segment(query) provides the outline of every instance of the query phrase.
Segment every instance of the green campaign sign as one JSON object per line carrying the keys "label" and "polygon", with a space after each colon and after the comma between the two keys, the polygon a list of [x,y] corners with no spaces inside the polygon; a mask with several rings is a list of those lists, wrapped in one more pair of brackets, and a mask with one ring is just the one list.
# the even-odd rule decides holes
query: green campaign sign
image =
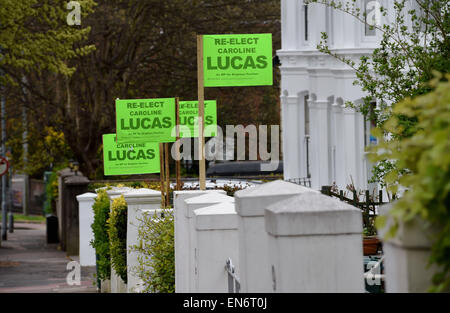
{"label": "green campaign sign", "polygon": [[160,99],[142,99],[116,100],[116,117],[117,143],[140,143],[155,142],[159,143],[175,141],[175,136],[171,136],[172,128],[176,125],[175,114],[175,98],[164,98]]}
{"label": "green campaign sign", "polygon": [[[180,137],[198,137],[198,101],[180,101],[179,104],[180,121],[180,125],[189,127],[190,132],[183,132],[183,127],[180,127]],[[216,100],[207,100],[203,102],[205,106],[204,113],[204,124],[205,128],[204,137],[212,137],[216,136],[217,130],[217,105]]]}
{"label": "green campaign sign", "polygon": [[204,72],[204,87],[241,86],[252,86],[273,85],[272,56],[272,34],[241,34],[239,35],[203,35],[203,42]]}
{"label": "green campaign sign", "polygon": [[104,175],[129,175],[140,174],[159,173],[160,171],[159,143],[120,144],[116,142],[116,134],[104,134],[103,137],[104,171]]}

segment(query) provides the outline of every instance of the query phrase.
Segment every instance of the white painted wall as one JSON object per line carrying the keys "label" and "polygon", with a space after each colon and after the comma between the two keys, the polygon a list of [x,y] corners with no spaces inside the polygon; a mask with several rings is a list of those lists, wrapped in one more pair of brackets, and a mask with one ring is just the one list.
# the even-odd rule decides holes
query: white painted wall
{"label": "white painted wall", "polygon": [[142,283],[137,274],[138,260],[138,253],[133,250],[133,246],[139,245],[138,235],[138,231],[140,224],[140,220],[142,220],[142,211],[151,212],[160,209],[161,205],[161,192],[159,191],[143,188],[130,191],[124,194],[124,197],[128,208],[127,217],[127,293],[138,292],[142,291]]}
{"label": "white painted wall", "polygon": [[270,265],[268,257],[268,235],[264,227],[264,210],[272,204],[284,199],[306,192],[316,192],[311,189],[291,183],[279,180],[236,192],[235,197],[235,206],[238,217],[239,257],[239,268],[241,280],[241,288],[242,292],[272,292],[271,284]]}
{"label": "white painted wall", "polygon": [[234,203],[234,198],[223,194],[213,192],[209,192],[209,193],[195,197],[185,200],[185,220],[187,223],[187,231],[186,235],[188,238],[188,244],[185,248],[188,250],[187,257],[187,262],[189,266],[187,274],[189,282],[188,288],[189,292],[195,292],[196,288],[195,283],[196,268],[195,267],[195,259],[197,254],[196,237],[194,214],[195,210],[210,206],[215,204],[222,203]]}
{"label": "white painted wall", "polygon": [[341,201],[318,193],[306,192],[299,195],[272,204],[265,211],[265,228],[269,236],[269,244],[268,255],[270,266],[264,270],[271,274],[271,292],[364,292],[362,234],[362,218],[360,210]]}
{"label": "white painted wall", "polygon": [[188,247],[189,243],[188,230],[188,222],[185,214],[186,208],[185,200],[194,197],[205,194],[209,192],[215,192],[220,194],[224,194],[226,193],[222,190],[207,191],[194,190],[190,191],[174,191],[174,219],[175,255],[175,290],[177,293],[188,292],[189,288],[189,282],[188,278],[189,268],[189,263],[185,261],[188,259]]}
{"label": "white painted wall", "polygon": [[81,266],[96,266],[96,256],[95,249],[91,246],[90,242],[94,239],[94,234],[92,230],[91,226],[94,220],[94,214],[92,206],[97,195],[94,193],[85,193],[76,197],[79,204],[79,240],[80,262]]}
{"label": "white painted wall", "polygon": [[236,273],[239,277],[238,250],[238,221],[234,203],[230,202],[224,202],[219,204],[195,210],[194,213],[195,217],[196,245],[194,288],[193,292],[208,293],[224,293],[228,292],[228,278],[225,268],[225,262],[230,257],[237,269]]}
{"label": "white painted wall", "polygon": [[[441,230],[433,228],[430,228],[424,220],[417,218],[407,223],[400,223],[395,237],[383,241],[383,250],[385,258],[384,263],[386,293],[422,293],[427,291],[431,285],[432,276],[440,269],[435,265],[428,267],[429,259],[431,254],[432,238]],[[393,204],[391,203],[380,208],[380,214],[388,217],[388,221],[385,228],[380,230],[380,238],[383,238],[392,225],[393,220],[388,214],[391,209]]]}

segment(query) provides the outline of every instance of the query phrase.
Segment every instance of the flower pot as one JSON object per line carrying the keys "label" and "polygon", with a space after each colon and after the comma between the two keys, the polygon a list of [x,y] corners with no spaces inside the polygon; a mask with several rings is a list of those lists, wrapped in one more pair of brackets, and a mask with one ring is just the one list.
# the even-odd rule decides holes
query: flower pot
{"label": "flower pot", "polygon": [[363,240],[363,252],[364,256],[372,255],[376,255],[378,251],[381,244],[380,240],[375,236],[370,236],[368,237],[364,237]]}

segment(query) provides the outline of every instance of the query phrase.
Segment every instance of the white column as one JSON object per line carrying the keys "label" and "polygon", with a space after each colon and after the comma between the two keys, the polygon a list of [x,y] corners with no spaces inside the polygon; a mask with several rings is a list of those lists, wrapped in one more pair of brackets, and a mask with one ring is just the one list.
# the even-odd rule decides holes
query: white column
{"label": "white column", "polygon": [[[174,191],[174,222],[175,258],[175,290],[177,293],[184,292],[188,292],[189,287],[188,286],[189,283],[187,274],[189,270],[189,265],[187,261],[188,251],[186,248],[189,242],[188,239],[187,219],[185,215],[186,205],[184,201],[190,198],[208,193],[209,191],[192,190],[194,191]],[[216,190],[212,192],[224,194],[226,193],[222,190]]]}
{"label": "white column", "polygon": [[[126,293],[127,289],[126,285],[122,280],[117,274],[114,269],[111,262],[111,293]],[[112,204],[113,200],[130,191],[134,189],[133,188],[125,187],[114,187],[111,189],[106,191],[107,194],[110,200],[110,211],[112,208]]]}
{"label": "white column", "polygon": [[138,260],[138,252],[134,251],[133,247],[139,244],[138,235],[138,230],[142,216],[140,212],[144,210],[148,211],[153,210],[155,211],[161,208],[161,192],[154,190],[144,188],[133,190],[124,194],[124,197],[128,207],[127,218],[127,293],[138,292],[142,291],[142,283],[137,274]]}
{"label": "white column", "polygon": [[302,292],[364,292],[362,237],[362,218],[360,210],[341,201],[318,193],[305,193],[273,204],[265,210],[265,228],[269,236],[269,249],[268,254],[270,261],[271,285],[271,291],[280,293],[289,292],[297,293]]}
{"label": "white column", "polygon": [[76,197],[79,203],[79,240],[80,262],[81,266],[96,266],[96,258],[95,249],[91,246],[90,242],[94,239],[94,235],[91,226],[94,220],[94,214],[92,206],[97,195],[94,193],[85,193]]}
{"label": "white column", "polygon": [[321,40],[321,36],[322,32],[327,32],[326,25],[326,20],[327,16],[326,12],[327,6],[319,3],[313,3],[309,5],[309,18],[308,16],[309,24],[309,28],[310,46],[314,48],[318,45]]}
{"label": "white column", "polygon": [[264,228],[264,210],[273,203],[306,192],[317,192],[312,189],[279,180],[236,192],[235,197],[236,211],[238,215],[239,251],[239,268],[242,292],[271,292],[272,288],[270,268],[268,257],[268,235]]}
{"label": "white column", "polygon": [[195,259],[197,252],[195,232],[194,210],[210,206],[214,204],[225,203],[234,203],[234,198],[223,194],[219,194],[211,192],[206,194],[196,197],[185,200],[186,207],[185,214],[187,225],[187,231],[188,243],[185,247],[188,251],[186,260],[188,264],[189,268],[187,273],[188,287],[188,292],[195,292]]}
{"label": "white column", "polygon": [[[342,12],[341,15],[343,14],[342,23],[343,37],[343,41],[340,47],[343,48],[354,48],[359,46],[359,40],[358,36],[360,35],[360,31],[357,27],[362,28],[362,23],[354,18],[353,18],[346,13]],[[344,0],[351,5],[352,0]]]}
{"label": "white column", "polygon": [[[238,258],[238,221],[234,203],[227,202],[199,209],[194,211],[195,217],[196,241],[197,253],[195,265],[196,271],[194,292],[207,293],[224,293],[228,292],[228,278],[225,269],[226,260],[230,258],[237,269],[239,269]],[[240,272],[237,272],[238,277]]]}
{"label": "white column", "polygon": [[332,131],[334,139],[332,145],[333,163],[334,179],[336,183],[341,189],[345,189],[345,166],[344,168],[345,160],[344,154],[345,152],[344,146],[343,119],[343,115],[342,106],[336,102],[332,107],[332,112],[334,119],[334,127]]}
{"label": "white column", "polygon": [[283,115],[282,133],[283,147],[283,166],[284,180],[303,177],[300,173],[300,167],[302,160],[300,153],[301,149],[301,141],[302,137],[300,133],[299,133],[302,126],[304,131],[304,116],[300,111],[299,100],[297,96],[286,96],[282,97]]}
{"label": "white column", "polygon": [[299,1],[285,0],[281,0],[281,16],[282,38],[282,50],[294,50],[298,49],[298,45],[297,41],[299,37],[300,30],[299,25],[300,20],[299,17],[300,12],[299,9]]}
{"label": "white column", "polygon": [[356,113],[354,109],[350,108],[343,108],[344,116],[344,131],[345,165],[345,171],[346,175],[345,180],[345,185],[350,184],[355,181],[358,169],[357,150],[357,136],[358,130],[356,126]]}
{"label": "white column", "polygon": [[310,111],[311,143],[311,174],[312,188],[319,189],[323,185],[329,185],[331,180],[330,171],[330,149],[329,126],[329,113],[330,109],[328,100],[317,100],[313,101],[310,101]]}
{"label": "white column", "polygon": [[355,182],[356,188],[361,189],[365,189],[368,185],[367,168],[365,152],[365,148],[364,141],[365,143],[364,134],[364,116],[360,112],[356,112],[355,119],[356,127],[357,131],[355,141],[355,145],[357,156],[357,171],[355,174]]}
{"label": "white column", "polygon": [[388,204],[380,208],[380,215],[387,216],[388,220],[385,228],[379,230],[379,236],[383,241],[385,284],[387,293],[425,293],[431,285],[432,276],[439,270],[443,270],[435,265],[428,267],[429,260],[431,253],[432,242],[431,238],[438,233],[442,229],[430,228],[424,220],[417,218],[407,223],[401,222],[395,236],[387,240],[383,239],[393,223],[392,217],[388,216],[393,204]]}

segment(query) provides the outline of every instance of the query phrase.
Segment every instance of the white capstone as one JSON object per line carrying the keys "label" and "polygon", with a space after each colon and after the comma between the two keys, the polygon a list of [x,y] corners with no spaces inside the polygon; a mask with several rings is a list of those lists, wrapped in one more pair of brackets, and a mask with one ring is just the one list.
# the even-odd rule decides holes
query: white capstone
{"label": "white capstone", "polygon": [[91,246],[90,242],[94,239],[94,234],[91,226],[94,220],[93,204],[97,195],[93,193],[84,193],[76,197],[79,203],[79,241],[80,263],[81,266],[96,266],[96,256],[95,249]]}
{"label": "white capstone", "polygon": [[264,271],[271,274],[272,291],[277,292],[364,292],[362,240],[362,217],[361,210],[336,199],[317,193],[304,193],[273,204],[267,208],[265,217],[266,229],[269,235],[269,246],[268,257],[271,265]]}
{"label": "white capstone", "polygon": [[220,203],[225,202],[230,203],[234,203],[235,199],[232,197],[219,193],[208,193],[203,195],[195,197],[185,200],[186,206],[186,212],[185,210],[186,217],[190,218],[193,217],[193,210],[210,205],[216,203]]}
{"label": "white capstone", "polygon": [[115,198],[120,197],[120,196],[133,190],[135,189],[128,187],[113,187],[112,189],[106,190],[107,195],[110,200],[110,204],[112,204],[112,202]]}

